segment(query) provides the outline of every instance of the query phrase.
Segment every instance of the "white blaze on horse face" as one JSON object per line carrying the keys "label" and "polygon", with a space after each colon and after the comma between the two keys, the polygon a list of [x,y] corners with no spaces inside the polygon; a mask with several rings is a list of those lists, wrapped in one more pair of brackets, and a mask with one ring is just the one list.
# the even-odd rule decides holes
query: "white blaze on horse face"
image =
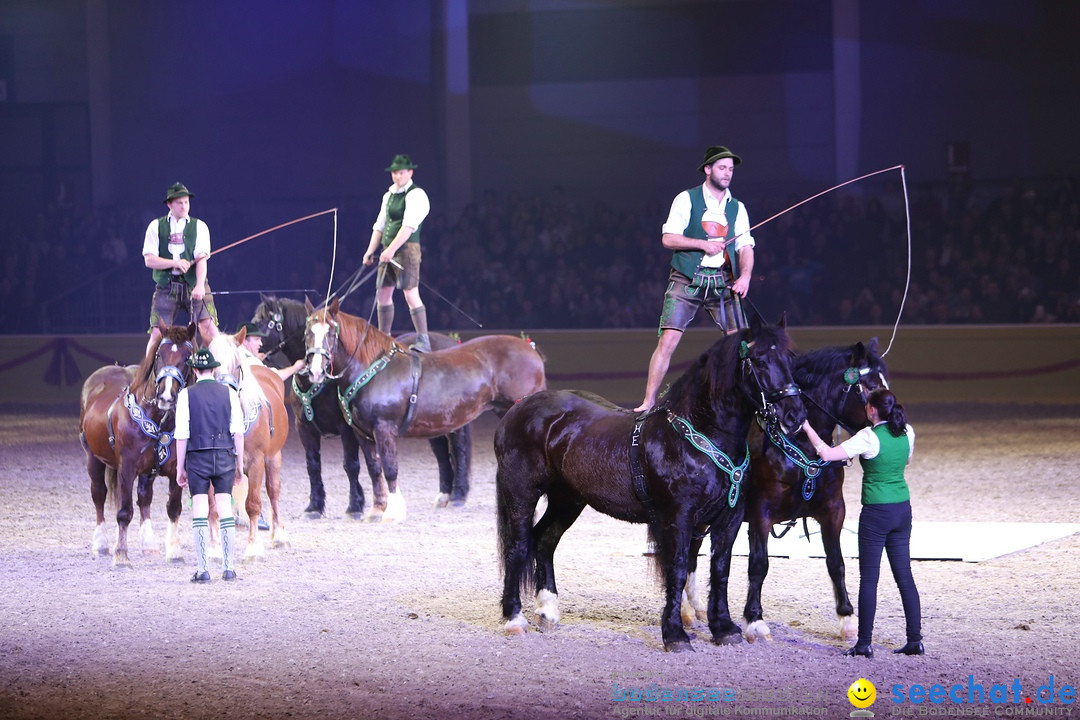
{"label": "white blaze on horse face", "polygon": [[325,373],[327,372],[325,355],[319,352],[311,352],[323,347],[330,328],[329,323],[317,322],[309,326],[312,337],[311,345],[307,349],[309,357],[308,364],[309,374],[312,382],[317,383],[322,381]]}
{"label": "white blaze on horse face", "polygon": [[[180,389],[179,384],[172,375],[166,375],[162,381],[162,386],[157,396],[157,404],[160,410],[170,410],[174,408],[177,400],[178,394]],[[170,341],[171,348],[167,348],[173,353],[178,353],[179,349],[176,343]]]}

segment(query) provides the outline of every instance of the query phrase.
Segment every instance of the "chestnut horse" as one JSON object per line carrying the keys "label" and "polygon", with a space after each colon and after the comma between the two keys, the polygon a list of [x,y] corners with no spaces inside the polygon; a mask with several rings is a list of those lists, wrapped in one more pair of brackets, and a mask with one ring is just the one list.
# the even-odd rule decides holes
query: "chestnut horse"
{"label": "chestnut horse", "polygon": [[[755,412],[771,418],[789,431],[796,431],[807,415],[792,377],[790,341],[782,325],[765,327],[756,317],[749,328],[716,341],[671,387],[653,410],[639,416],[590,393],[573,391],[541,392],[526,398],[509,410],[496,430],[494,445],[498,467],[496,479],[498,533],[503,574],[502,609],[507,634],[521,634],[528,628],[519,596],[522,589],[535,589],[540,629],[553,629],[560,621],[553,560],[559,540],[587,505],[619,520],[647,524],[666,589],[660,627],[665,649],[678,652],[693,649],[680,617],[682,591],[687,580],[692,548],[708,529],[712,551],[708,623],[715,643],[741,642],[741,630],[731,619],[726,598],[731,551],[746,505],[741,485],[750,459],[746,439]],[[546,495],[548,507],[539,521],[533,521],[539,499]]]}
{"label": "chestnut horse", "polygon": [[448,434],[464,426],[488,409],[501,416],[520,399],[547,387],[543,358],[530,341],[507,335],[482,336],[451,348],[426,354],[410,353],[405,347],[361,318],[342,312],[335,297],[328,308],[315,309],[309,301],[305,343],[309,379],[315,384],[330,379],[335,383],[343,414],[361,438],[373,438],[389,490],[386,520],[404,520],[404,500],[397,488],[398,470],[397,441],[399,436],[430,438]]}
{"label": "chestnut horse", "polygon": [[[386,508],[387,489],[380,461],[372,439],[359,436],[345,421],[335,392],[325,392],[326,384],[313,385],[304,369],[287,381],[292,390],[288,394],[294,413],[294,425],[304,448],[310,487],[309,503],[304,512],[310,517],[317,518],[325,514],[326,492],[322,477],[321,442],[322,437],[341,437],[343,464],[349,487],[349,502],[345,514],[359,518],[365,514],[365,495],[359,479],[361,449],[373,489],[373,507],[368,520],[380,520]],[[251,320],[265,332],[263,347],[268,363],[272,363],[274,354],[280,352],[290,365],[305,356],[304,334],[308,312],[303,302],[263,294]],[[428,440],[439,466],[440,493],[436,502],[437,506],[463,505],[468,494],[472,444],[470,429],[467,425],[449,434]],[[459,341],[438,333],[429,333],[432,347],[439,350],[456,346]],[[407,335],[399,341],[408,344]]]}
{"label": "chestnut horse", "polygon": [[84,383],[80,397],[80,441],[85,452],[91,492],[96,511],[96,524],[91,548],[101,556],[109,553],[109,543],[104,514],[105,502],[110,494],[115,498],[117,531],[113,560],[114,567],[129,567],[127,529],[133,517],[133,486],[138,477],[138,503],[140,511],[140,545],[144,552],[155,554],[159,552],[150,517],[154,477],[159,474],[168,477],[170,490],[167,508],[169,523],[166,539],[166,561],[181,561],[178,525],[181,510],[181,488],[176,483],[176,461],[172,436],[175,424],[175,403],[180,390],[193,377],[185,362],[192,352],[196,326],[169,326],[159,322],[161,336],[138,366],[105,366],[92,373]]}
{"label": "chestnut horse", "polygon": [[[214,372],[219,381],[232,382],[238,390],[246,424],[243,467],[249,482],[233,490],[237,508],[244,505],[249,519],[249,532],[244,560],[263,557],[265,550],[258,528],[258,518],[262,508],[261,492],[264,482],[272,511],[270,542],[273,547],[288,545],[289,541],[280,504],[282,449],[287,439],[289,430],[288,416],[284,402],[284,386],[281,377],[241,347],[246,335],[246,328],[235,335],[220,332],[208,346],[220,365]],[[210,528],[217,527],[211,519]]]}

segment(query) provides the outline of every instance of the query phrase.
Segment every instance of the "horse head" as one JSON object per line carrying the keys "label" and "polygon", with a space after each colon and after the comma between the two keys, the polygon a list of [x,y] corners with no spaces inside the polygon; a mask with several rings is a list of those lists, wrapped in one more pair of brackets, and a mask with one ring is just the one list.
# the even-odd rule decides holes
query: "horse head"
{"label": "horse head", "polygon": [[209,343],[208,348],[220,365],[214,369],[214,376],[218,381],[229,385],[239,392],[244,376],[243,369],[245,356],[250,354],[242,347],[247,334],[246,328],[242,327],[236,334],[220,333]]}
{"label": "horse head", "polygon": [[866,344],[859,342],[850,347],[849,366],[843,373],[844,394],[839,407],[838,418],[849,431],[856,430],[868,424],[865,407],[869,393],[878,388],[888,388],[888,368],[878,354],[878,338],[873,336]]}
{"label": "horse head", "polygon": [[[267,356],[282,350],[291,361],[299,358],[291,355],[287,346],[289,342],[289,325],[286,301],[271,295],[260,294],[261,301],[252,318],[251,322],[261,328],[265,335],[262,346],[262,351]],[[289,301],[296,306],[296,301]]]}
{"label": "horse head", "polygon": [[194,348],[192,342],[195,336],[196,326],[193,322],[187,326],[166,326],[163,321],[159,321],[158,328],[162,336],[154,352],[153,371],[155,390],[155,403],[161,411],[174,410],[180,390],[192,379],[191,369],[187,367],[186,362],[193,352]]}
{"label": "horse head", "polygon": [[801,390],[794,380],[792,369],[795,354],[790,339],[786,332],[786,315],[774,326],[768,326],[758,318],[752,318],[749,329],[741,332],[737,350],[740,364],[740,385],[744,394],[755,408],[767,421],[778,422],[782,431],[788,433],[797,430],[806,418],[806,411],[801,398]]}
{"label": "horse head", "polygon": [[321,383],[332,374],[334,354],[337,348],[340,329],[338,315],[340,308],[338,299],[334,297],[329,306],[317,310],[305,296],[305,304],[308,314],[305,331],[305,360],[310,380],[316,384]]}

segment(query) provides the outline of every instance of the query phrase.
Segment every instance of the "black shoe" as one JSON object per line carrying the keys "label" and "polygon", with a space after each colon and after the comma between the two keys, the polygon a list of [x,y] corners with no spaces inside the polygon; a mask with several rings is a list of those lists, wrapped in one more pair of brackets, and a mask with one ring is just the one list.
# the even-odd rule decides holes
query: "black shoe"
{"label": "black shoe", "polygon": [[420,353],[427,353],[431,352],[431,346],[429,336],[426,334],[418,334],[414,343],[409,346],[410,350]]}
{"label": "black shoe", "polygon": [[914,655],[925,655],[925,650],[922,641],[910,641],[903,647],[893,651],[894,654]]}
{"label": "black shoe", "polygon": [[871,659],[873,658],[873,648],[868,644],[857,644],[850,648],[843,653],[844,656],[852,657],[861,656]]}
{"label": "black shoe", "polygon": [[257,523],[257,529],[261,531],[270,531],[270,526],[264,517],[263,513],[260,513]]}
{"label": "black shoe", "polygon": [[210,583],[211,581],[210,575],[208,571],[198,572],[198,571],[194,573],[191,579],[191,583],[202,584]]}
{"label": "black shoe", "polygon": [[229,570],[223,571],[222,579],[225,581],[232,581],[237,579],[237,575],[236,575],[235,571]]}

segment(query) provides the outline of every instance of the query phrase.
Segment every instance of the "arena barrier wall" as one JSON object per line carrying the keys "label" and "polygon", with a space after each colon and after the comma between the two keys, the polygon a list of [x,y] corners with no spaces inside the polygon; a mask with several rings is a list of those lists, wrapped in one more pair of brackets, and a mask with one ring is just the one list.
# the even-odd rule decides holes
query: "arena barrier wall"
{"label": "arena barrier wall", "polygon": [[[1080,403],[1080,325],[985,326],[901,326],[886,357],[894,388],[905,404],[948,402],[1064,404]],[[128,364],[139,362],[145,349],[146,335],[0,336],[0,403],[77,406],[82,381],[99,366],[115,363]],[[615,402],[632,407],[642,400],[648,363],[657,338],[653,330],[541,330],[529,335],[547,359],[548,386],[554,389],[574,388],[593,391]],[[802,351],[829,345],[846,345],[878,336],[881,352],[888,346],[892,328],[883,327],[791,328],[790,333]],[[671,362],[670,382],[718,338],[714,330],[689,329]],[[484,333],[468,331],[461,336],[466,340]]]}

